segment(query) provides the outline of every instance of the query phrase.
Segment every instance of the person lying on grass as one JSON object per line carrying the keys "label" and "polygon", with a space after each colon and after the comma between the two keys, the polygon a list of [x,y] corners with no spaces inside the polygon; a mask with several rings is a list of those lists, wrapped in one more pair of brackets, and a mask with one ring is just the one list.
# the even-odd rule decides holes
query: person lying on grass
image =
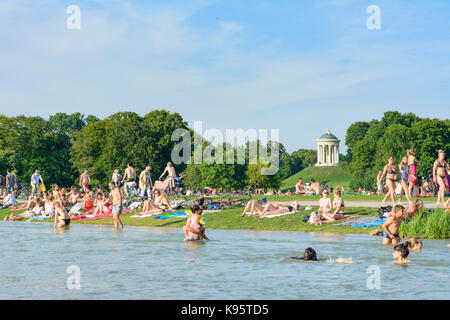
{"label": "person lying on grass", "polygon": [[[250,200],[245,207],[241,216],[242,217],[246,215],[249,210],[250,212],[250,216],[265,215],[267,215],[270,210],[270,214],[274,213],[273,214],[289,212],[295,207],[296,209],[294,210],[298,210],[299,206],[297,201],[294,201],[291,205],[287,207],[283,207],[279,204],[275,204],[268,202],[264,205],[263,205],[255,200]],[[288,207],[291,207],[291,210],[285,210],[290,208]],[[275,213],[272,212],[277,212]]]}
{"label": "person lying on grass", "polygon": [[14,211],[26,209],[31,211],[34,207],[36,203],[35,202],[35,196],[34,198],[31,194],[28,199],[28,202],[23,204],[19,206],[12,206],[11,205],[10,210]]}
{"label": "person lying on grass", "polygon": [[200,224],[201,216],[203,211],[203,207],[198,205],[194,205],[190,207],[192,213],[187,220],[186,224],[183,228],[184,233],[185,237],[184,241],[201,240],[209,240],[205,233],[205,229],[203,225]]}
{"label": "person lying on grass", "polygon": [[32,202],[33,206],[32,208],[20,214],[15,214],[13,213],[9,216],[7,216],[2,220],[7,221],[7,220],[12,221],[17,220],[25,218],[31,218],[44,212],[44,204],[38,197],[34,197]]}
{"label": "person lying on grass", "polygon": [[405,219],[406,214],[404,212],[404,207],[401,205],[395,205],[392,212],[388,214],[386,221],[380,226],[384,229],[383,236],[383,244],[392,244],[397,245],[401,240],[398,232],[401,224]]}
{"label": "person lying on grass", "polygon": [[256,217],[262,217],[275,215],[284,214],[282,213],[296,212],[299,210],[300,206],[297,201],[295,201],[290,205],[286,207],[282,206],[279,204],[272,204],[268,203],[264,208],[261,214]]}

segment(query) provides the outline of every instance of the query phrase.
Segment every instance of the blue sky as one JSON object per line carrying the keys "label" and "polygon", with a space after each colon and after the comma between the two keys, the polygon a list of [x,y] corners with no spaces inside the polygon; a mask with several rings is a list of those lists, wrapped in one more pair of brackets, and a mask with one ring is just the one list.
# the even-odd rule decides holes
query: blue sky
{"label": "blue sky", "polygon": [[[302,148],[315,148],[315,140],[328,128],[344,141],[346,128],[353,122],[381,118],[384,111],[413,112],[422,117],[448,119],[450,97],[450,1],[378,1],[334,0],[312,1],[143,1],[95,0],[47,1],[1,0],[0,8],[0,113],[10,116],[22,114],[47,117],[57,112],[81,112],[102,118],[119,111],[133,111],[142,115],[161,107],[181,114],[192,127],[194,120],[203,120],[203,128],[232,129],[280,129],[280,139],[289,152]],[[68,30],[66,7],[77,4],[81,10],[81,30]],[[366,7],[377,4],[381,10],[381,30],[368,30]]]}

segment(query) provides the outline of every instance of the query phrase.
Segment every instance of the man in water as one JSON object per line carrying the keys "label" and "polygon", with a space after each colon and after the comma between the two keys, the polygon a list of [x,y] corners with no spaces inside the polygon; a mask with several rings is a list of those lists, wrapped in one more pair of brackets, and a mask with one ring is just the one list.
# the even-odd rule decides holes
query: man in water
{"label": "man in water", "polygon": [[392,212],[388,214],[386,221],[380,226],[384,229],[383,236],[383,244],[395,244],[393,245],[399,244],[401,240],[398,232],[401,224],[405,219],[404,207],[401,205],[395,205]]}
{"label": "man in water", "polygon": [[90,182],[90,177],[88,173],[88,172],[87,168],[82,175],[80,177],[79,185],[82,186],[83,191],[86,191]]}
{"label": "man in water", "polygon": [[40,185],[45,183],[43,181],[43,180],[38,170],[36,170],[34,174],[33,174],[31,178],[32,192],[33,195],[37,194],[39,197],[40,193]]}
{"label": "man in water", "polygon": [[[124,190],[127,197],[129,196],[128,193],[128,188],[131,188],[135,186],[136,174],[136,170],[132,167],[131,163],[128,163],[123,176],[122,183],[124,183]],[[124,182],[125,180],[125,184]]]}
{"label": "man in water", "polygon": [[112,211],[115,229],[118,229],[119,225],[123,230],[123,225],[121,220],[120,219],[120,215],[122,212],[122,196],[118,187],[116,187],[114,183],[110,182],[109,187],[111,191],[111,195],[113,198],[113,206]]}

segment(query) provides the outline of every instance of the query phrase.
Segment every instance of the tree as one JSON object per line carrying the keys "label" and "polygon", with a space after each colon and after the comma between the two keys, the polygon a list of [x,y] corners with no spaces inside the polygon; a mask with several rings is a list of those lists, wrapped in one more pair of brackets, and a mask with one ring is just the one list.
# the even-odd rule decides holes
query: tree
{"label": "tree", "polygon": [[371,125],[367,122],[358,121],[350,125],[346,132],[346,134],[345,143],[348,149],[347,148],[347,153],[350,157],[351,160],[352,150],[356,144],[358,142],[365,138],[367,132],[370,126]]}

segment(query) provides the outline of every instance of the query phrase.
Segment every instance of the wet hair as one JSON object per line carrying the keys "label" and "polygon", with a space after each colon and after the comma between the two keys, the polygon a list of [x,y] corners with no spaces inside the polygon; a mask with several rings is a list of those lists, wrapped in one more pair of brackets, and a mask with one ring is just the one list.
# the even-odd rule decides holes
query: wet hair
{"label": "wet hair", "polygon": [[420,237],[415,236],[404,242],[404,245],[408,248],[412,248],[414,247],[419,243],[423,245],[422,240]]}
{"label": "wet hair", "polygon": [[200,212],[202,210],[201,206],[197,205],[193,205],[189,207],[191,208],[189,209],[193,212],[192,213]]}
{"label": "wet hair", "polygon": [[309,248],[306,248],[303,254],[303,258],[304,260],[308,260],[317,261],[317,258],[315,250],[313,248],[307,247]]}
{"label": "wet hair", "polygon": [[395,253],[395,251],[397,251],[401,253],[402,258],[407,258],[409,254],[409,250],[407,245],[405,244],[397,244],[399,245],[395,245],[393,249]]}

